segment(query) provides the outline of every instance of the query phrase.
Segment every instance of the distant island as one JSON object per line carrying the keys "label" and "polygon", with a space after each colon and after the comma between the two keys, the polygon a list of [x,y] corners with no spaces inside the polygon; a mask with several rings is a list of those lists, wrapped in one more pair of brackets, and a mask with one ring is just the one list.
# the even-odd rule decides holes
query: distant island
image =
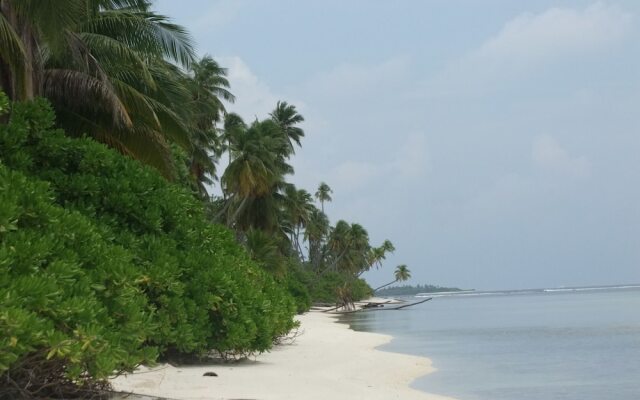
{"label": "distant island", "polygon": [[423,285],[419,284],[415,286],[411,285],[402,285],[394,286],[378,290],[374,293],[378,296],[412,295],[420,293],[452,292],[464,291],[462,289],[454,287],[445,287],[425,284]]}

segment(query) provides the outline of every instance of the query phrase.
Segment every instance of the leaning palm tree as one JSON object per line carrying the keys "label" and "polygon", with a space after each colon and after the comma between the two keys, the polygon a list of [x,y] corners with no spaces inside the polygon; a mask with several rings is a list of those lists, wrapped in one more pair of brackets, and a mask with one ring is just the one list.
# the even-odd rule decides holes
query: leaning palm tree
{"label": "leaning palm tree", "polygon": [[381,246],[371,248],[367,257],[367,264],[358,272],[358,276],[362,275],[363,273],[368,271],[374,267],[378,268],[382,266],[382,262],[386,259],[387,253],[391,253],[395,251],[395,248],[391,241],[385,240]]}
{"label": "leaning palm tree", "polygon": [[331,231],[327,242],[328,264],[319,274],[321,275],[329,271],[338,271],[350,276],[357,276],[362,269],[366,267],[371,249],[368,233],[362,225],[356,223],[349,224],[341,219]]}
{"label": "leaning palm tree", "polygon": [[406,281],[411,278],[411,274],[407,266],[403,264],[396,267],[396,269],[394,273],[395,280],[379,287],[373,290],[375,292],[385,287],[400,281]]}
{"label": "leaning palm tree", "polygon": [[315,194],[316,199],[321,202],[321,210],[324,214],[324,205],[325,201],[329,201],[328,202],[332,201],[332,199],[331,195],[333,192],[331,188],[325,182],[321,182]]}

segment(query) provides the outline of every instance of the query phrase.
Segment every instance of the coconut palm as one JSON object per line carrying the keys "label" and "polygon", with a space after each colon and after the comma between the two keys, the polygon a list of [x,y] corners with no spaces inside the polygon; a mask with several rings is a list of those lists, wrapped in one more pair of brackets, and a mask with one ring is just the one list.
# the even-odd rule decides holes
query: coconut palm
{"label": "coconut palm", "polygon": [[304,233],[304,237],[308,244],[309,248],[309,260],[314,270],[317,271],[322,261],[323,257],[322,251],[329,229],[329,221],[326,215],[321,211],[315,207],[312,207]]}
{"label": "coconut palm", "polygon": [[331,195],[333,192],[331,188],[325,182],[321,182],[315,194],[316,199],[321,202],[321,209],[324,214],[324,205],[325,201],[329,201],[328,202],[332,201],[332,199]]}
{"label": "coconut palm", "polygon": [[355,276],[367,265],[368,257],[371,248],[367,231],[359,224],[355,223],[351,225],[340,219],[331,231],[327,242],[328,264],[324,270],[320,271],[320,276],[330,270],[343,272],[351,276]]}
{"label": "coconut palm", "polygon": [[291,242],[299,254],[300,259],[304,261],[304,254],[300,242],[300,233],[302,228],[306,228],[313,210],[312,197],[310,193],[303,189],[298,189],[292,184],[286,184],[283,198],[284,208],[287,215],[287,220],[291,226],[290,233]]}
{"label": "coconut palm", "polygon": [[171,159],[168,142],[176,142],[187,149],[191,144],[186,122],[187,111],[175,107],[188,101],[190,93],[183,87],[182,72],[171,63],[185,67],[189,66],[194,57],[191,39],[184,29],[171,23],[167,18],[151,12],[148,0],[1,0],[0,5],[0,85],[15,100],[28,99],[40,95],[50,99],[57,113],[57,121],[70,134],[89,134],[124,153],[135,157],[158,168],[167,176],[171,176]]}
{"label": "coconut palm", "polygon": [[234,226],[241,231],[246,231],[251,227],[259,228],[269,232],[275,232],[279,226],[278,219],[279,205],[281,201],[279,193],[284,188],[284,175],[291,173],[293,169],[282,156],[282,152],[286,145],[280,133],[280,129],[272,120],[256,121],[248,127],[235,116],[232,123],[228,126],[231,130],[228,134],[230,156],[231,160],[221,179],[223,192],[228,199],[222,214],[228,215],[224,220],[230,226]]}
{"label": "coconut palm", "polygon": [[395,249],[394,245],[389,240],[385,240],[381,246],[372,248],[369,252],[367,260],[367,265],[358,272],[358,276],[370,270],[374,265],[377,269],[382,266],[382,263],[386,258],[387,253],[392,253]]}
{"label": "coconut palm", "polygon": [[385,287],[400,281],[406,281],[410,279],[411,275],[410,271],[406,265],[402,264],[397,266],[395,272],[394,270],[394,274],[395,280],[379,287],[373,290],[375,292]]}
{"label": "coconut palm", "polygon": [[279,101],[276,106],[275,110],[270,115],[272,120],[279,126],[284,137],[288,145],[288,149],[286,155],[287,157],[295,152],[294,149],[294,143],[301,147],[301,138],[304,137],[304,131],[296,125],[304,121],[304,117],[298,113],[295,106],[283,101]]}
{"label": "coconut palm", "polygon": [[191,110],[190,125],[192,144],[190,151],[189,169],[193,182],[200,193],[205,197],[207,196],[206,185],[211,185],[216,178],[216,164],[224,149],[223,137],[215,126],[226,112],[222,99],[231,103],[236,99],[229,91],[229,83],[226,77],[227,71],[223,68],[209,56],[205,56],[192,64],[190,72],[186,82],[190,91],[192,100],[186,107]]}
{"label": "coconut palm", "polygon": [[285,258],[280,250],[277,238],[263,231],[255,229],[250,229],[246,235],[245,247],[251,258],[258,263],[261,267],[270,272],[277,277],[283,277],[286,273],[286,263]]}

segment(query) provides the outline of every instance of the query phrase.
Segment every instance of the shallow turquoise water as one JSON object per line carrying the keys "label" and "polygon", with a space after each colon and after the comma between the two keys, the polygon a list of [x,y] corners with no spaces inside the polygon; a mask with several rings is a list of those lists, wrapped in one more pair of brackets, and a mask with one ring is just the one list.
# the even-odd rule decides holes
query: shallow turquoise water
{"label": "shallow turquoise water", "polygon": [[640,400],[640,288],[549,292],[536,291],[463,296],[438,297],[424,304],[403,310],[356,313],[344,319],[354,329],[392,334],[395,339],[382,350],[426,356],[432,359],[437,372],[417,380],[412,384],[415,388],[429,392],[447,395],[463,400],[607,400]]}

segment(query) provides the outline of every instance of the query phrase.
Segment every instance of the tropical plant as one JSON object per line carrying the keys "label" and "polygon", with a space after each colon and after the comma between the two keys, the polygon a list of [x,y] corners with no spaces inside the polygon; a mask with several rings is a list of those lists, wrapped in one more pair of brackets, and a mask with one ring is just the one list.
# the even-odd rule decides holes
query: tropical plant
{"label": "tropical plant", "polygon": [[331,188],[325,182],[321,182],[315,194],[316,199],[321,202],[321,209],[324,214],[324,203],[332,201],[332,199],[331,195],[333,192]]}
{"label": "tropical plant", "polygon": [[312,195],[303,189],[298,189],[292,184],[286,184],[283,196],[284,210],[286,214],[286,220],[290,225],[289,229],[291,242],[298,253],[301,260],[304,261],[304,253],[300,243],[301,229],[306,228],[311,217],[314,207],[312,203]]}
{"label": "tropical plant", "polygon": [[57,112],[57,122],[71,135],[88,135],[157,168],[167,177],[173,176],[173,165],[168,143],[175,142],[188,150],[198,142],[192,138],[189,127],[193,110],[183,106],[191,101],[189,88],[185,84],[185,75],[178,67],[189,68],[194,60],[194,52],[189,34],[181,27],[170,22],[168,18],[150,11],[150,2],[142,0],[65,0],[61,1],[23,0],[3,0],[0,9],[0,86],[9,92],[11,99],[30,99],[40,94],[51,100]]}
{"label": "tropical plant", "polygon": [[397,266],[395,272],[394,270],[394,275],[395,279],[393,281],[383,285],[373,290],[373,292],[375,292],[385,287],[401,281],[406,281],[411,278],[411,273],[406,265],[402,264]]}
{"label": "tropical plant", "polygon": [[329,221],[325,213],[314,207],[311,211],[305,228],[304,237],[309,246],[309,260],[314,271],[318,271],[323,260],[323,247],[329,231]]}
{"label": "tropical plant", "polygon": [[201,203],[188,191],[163,179],[157,172],[123,156],[88,138],[68,138],[60,131],[52,130],[53,112],[43,100],[13,105],[10,125],[0,125],[0,159],[3,165],[16,173],[1,174],[0,207],[0,292],[4,301],[0,316],[0,381],[7,382],[6,377],[25,377],[18,385],[20,391],[35,381],[27,369],[31,359],[40,367],[48,356],[59,363],[52,366],[57,378],[72,382],[99,379],[118,369],[129,369],[155,355],[154,349],[166,356],[178,353],[201,355],[214,350],[224,354],[245,354],[268,350],[275,340],[294,326],[295,303],[284,288],[253,261],[228,229],[205,221]]}
{"label": "tropical plant", "polygon": [[245,246],[251,258],[260,266],[278,278],[283,278],[286,274],[287,270],[286,259],[282,253],[277,238],[262,231],[257,229],[250,229],[246,234],[246,239]]}
{"label": "tropical plant", "polygon": [[301,147],[301,138],[304,137],[304,131],[296,125],[304,121],[304,117],[298,113],[295,106],[283,101],[278,101],[275,110],[270,114],[271,118],[280,128],[281,133],[288,144],[288,149],[284,155],[288,158],[292,154],[294,153],[294,143]]}
{"label": "tropical plant", "polygon": [[280,157],[286,144],[280,134],[280,129],[273,121],[267,120],[254,122],[249,128],[234,117],[234,122],[231,126],[232,131],[229,136],[231,161],[224,173],[221,180],[223,190],[228,198],[227,204],[224,211],[227,215],[225,219],[227,224],[243,232],[252,227],[256,227],[269,231],[274,231],[278,225],[276,212],[277,208],[272,196],[276,188],[283,183],[283,175],[292,172],[292,168]]}
{"label": "tropical plant", "polygon": [[226,112],[222,99],[228,102],[234,102],[235,98],[228,89],[230,85],[226,77],[228,71],[209,56],[205,56],[191,65],[191,70],[186,80],[186,84],[191,94],[191,102],[184,106],[190,110],[191,115],[189,119],[192,142],[190,150],[189,169],[193,182],[201,195],[208,197],[206,185],[211,185],[216,178],[216,164],[225,149],[223,138],[216,126]]}

